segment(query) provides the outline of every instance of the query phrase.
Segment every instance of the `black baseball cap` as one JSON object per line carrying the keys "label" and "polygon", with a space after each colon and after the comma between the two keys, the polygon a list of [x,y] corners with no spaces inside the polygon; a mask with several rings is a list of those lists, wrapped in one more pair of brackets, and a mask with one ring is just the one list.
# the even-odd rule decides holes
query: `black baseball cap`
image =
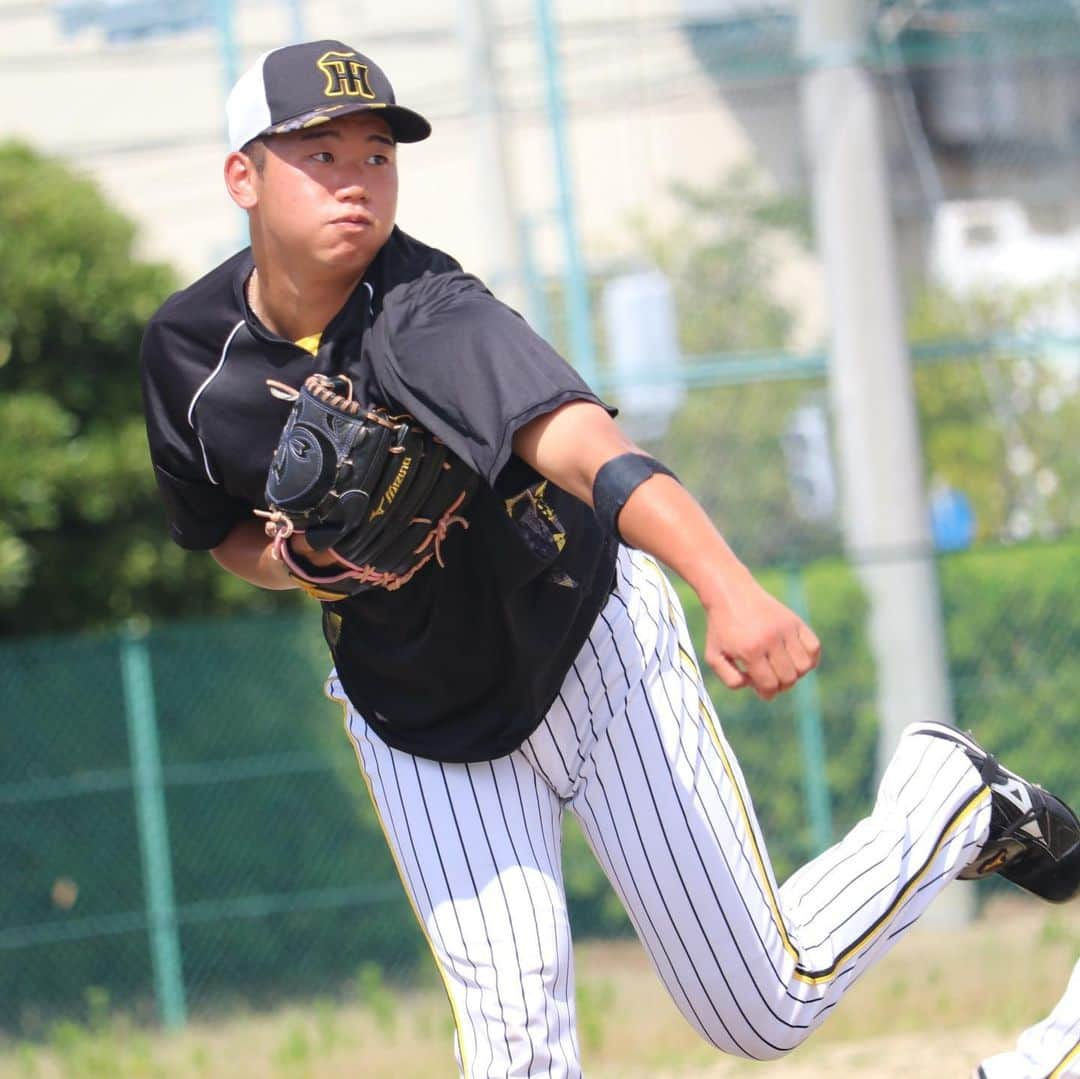
{"label": "black baseball cap", "polygon": [[375,110],[384,118],[398,142],[419,142],[431,134],[430,124],[421,114],[397,104],[391,82],[373,61],[339,40],[322,40],[289,45],[264,53],[237,82],[229,94],[226,107],[230,150],[239,150],[256,137],[301,130],[356,111]]}

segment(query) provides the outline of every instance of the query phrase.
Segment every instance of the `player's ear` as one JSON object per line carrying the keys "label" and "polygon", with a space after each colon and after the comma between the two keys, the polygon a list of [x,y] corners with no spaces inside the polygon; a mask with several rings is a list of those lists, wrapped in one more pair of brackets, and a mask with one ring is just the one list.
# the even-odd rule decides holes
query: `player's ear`
{"label": "player's ear", "polygon": [[226,159],[224,169],[225,182],[231,198],[241,208],[248,211],[258,203],[258,170],[255,163],[249,155],[241,151],[229,153]]}

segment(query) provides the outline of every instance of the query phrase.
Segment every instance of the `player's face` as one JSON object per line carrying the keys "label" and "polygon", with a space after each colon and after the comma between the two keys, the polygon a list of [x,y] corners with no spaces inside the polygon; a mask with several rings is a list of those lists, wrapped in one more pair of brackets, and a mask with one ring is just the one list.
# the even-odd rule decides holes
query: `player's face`
{"label": "player's face", "polygon": [[395,142],[386,121],[370,113],[357,113],[307,130],[269,138],[263,171],[254,177],[258,228],[281,257],[310,259],[324,266],[350,273],[363,271],[388,238],[395,220],[398,185]]}

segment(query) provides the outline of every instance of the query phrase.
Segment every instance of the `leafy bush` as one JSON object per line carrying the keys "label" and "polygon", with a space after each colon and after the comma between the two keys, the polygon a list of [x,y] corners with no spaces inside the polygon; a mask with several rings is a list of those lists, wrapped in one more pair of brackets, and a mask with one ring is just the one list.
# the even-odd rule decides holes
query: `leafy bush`
{"label": "leafy bush", "polygon": [[144,326],[159,304],[178,284],[170,268],[136,258],[134,225],[107,204],[94,184],[60,161],[44,157],[20,143],[0,144],[0,636],[106,627],[134,616],[193,615],[240,609],[282,609],[295,599],[256,590],[219,570],[207,555],[183,552],[169,541],[149,459],[140,403],[138,356]]}

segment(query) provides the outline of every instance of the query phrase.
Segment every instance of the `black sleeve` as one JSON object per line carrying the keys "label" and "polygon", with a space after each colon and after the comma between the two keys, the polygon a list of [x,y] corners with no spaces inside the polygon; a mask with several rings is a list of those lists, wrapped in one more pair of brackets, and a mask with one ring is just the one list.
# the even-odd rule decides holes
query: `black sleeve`
{"label": "black sleeve", "polygon": [[182,548],[207,551],[221,543],[236,524],[251,517],[251,507],[230,495],[213,479],[202,446],[188,419],[188,408],[202,381],[199,365],[188,353],[178,335],[156,322],[151,322],[143,337],[141,353],[141,376],[144,411],[150,454],[159,491],[165,505],[171,538]]}
{"label": "black sleeve", "polygon": [[435,275],[429,274],[396,288],[385,297],[383,310],[365,341],[365,354],[376,383],[388,398],[385,404],[401,407],[443,440],[458,456],[493,486],[511,457],[513,436],[522,426],[572,400],[588,400],[608,409],[576,372],[521,316],[493,297],[476,278],[458,271]]}

